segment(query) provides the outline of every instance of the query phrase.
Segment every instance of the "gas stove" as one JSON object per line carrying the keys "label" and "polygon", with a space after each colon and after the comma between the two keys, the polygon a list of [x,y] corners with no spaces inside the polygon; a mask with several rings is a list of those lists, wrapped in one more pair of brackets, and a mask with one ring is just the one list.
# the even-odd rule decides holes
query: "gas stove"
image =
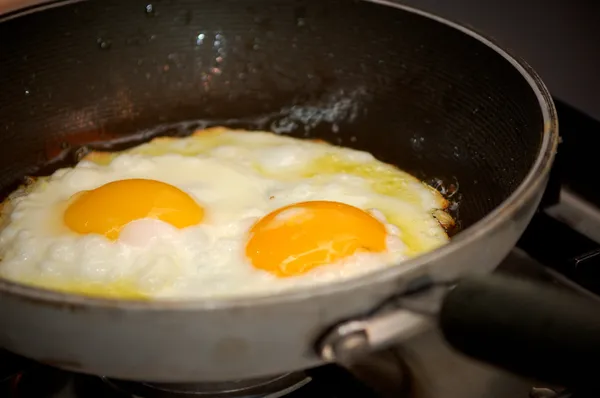
{"label": "gas stove", "polygon": [[[75,374],[32,362],[8,352],[0,351],[0,397],[13,398],[163,398],[190,397],[287,397],[291,398],[312,397],[330,398],[351,396],[372,397],[393,396],[399,398],[527,398],[590,398],[599,395],[542,385],[520,378],[465,358],[449,349],[433,329],[412,339],[408,344],[369,356],[355,366],[352,373],[336,365],[329,365],[300,372],[253,380],[239,380],[226,383],[212,383],[176,385],[141,383],[112,380],[97,376]],[[549,283],[600,299],[600,196],[600,191],[594,188],[592,171],[596,170],[595,148],[600,147],[600,123],[556,99],[563,140],[548,188],[536,215],[516,247],[499,267],[497,272],[507,272]],[[371,382],[368,386],[357,378],[356,374],[366,375]]]}

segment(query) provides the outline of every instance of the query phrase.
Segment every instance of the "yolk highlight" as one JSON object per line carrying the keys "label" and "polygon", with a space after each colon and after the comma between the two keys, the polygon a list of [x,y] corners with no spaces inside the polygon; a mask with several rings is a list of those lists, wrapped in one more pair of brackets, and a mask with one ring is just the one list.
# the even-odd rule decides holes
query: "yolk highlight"
{"label": "yolk highlight", "polygon": [[343,203],[324,201],[312,201],[294,204],[278,209],[259,220],[251,229],[246,248],[246,254],[255,268],[267,271],[279,277],[286,277],[300,275],[320,266],[329,264],[359,252],[383,252],[386,248],[386,230],[384,225],[365,211]]}
{"label": "yolk highlight", "polygon": [[78,234],[100,234],[112,240],[116,240],[122,228],[131,221],[146,218],[157,219],[170,224],[177,228],[183,228],[200,223],[204,214],[203,208],[194,201],[188,194],[173,186],[159,181],[143,179],[126,179],[112,182],[92,190],[81,192],[73,196],[70,204],[64,213],[64,224]]}

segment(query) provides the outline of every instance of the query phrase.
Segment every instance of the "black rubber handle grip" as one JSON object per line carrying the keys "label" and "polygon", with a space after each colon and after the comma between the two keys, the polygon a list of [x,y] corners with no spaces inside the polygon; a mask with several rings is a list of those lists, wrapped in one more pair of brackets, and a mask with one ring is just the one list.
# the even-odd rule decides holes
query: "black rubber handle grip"
{"label": "black rubber handle grip", "polygon": [[549,383],[570,387],[600,386],[600,305],[595,301],[545,285],[541,285],[507,276],[489,275],[468,278],[460,281],[446,296],[441,309],[439,323],[446,340],[456,349],[471,357],[496,365],[514,373]]}

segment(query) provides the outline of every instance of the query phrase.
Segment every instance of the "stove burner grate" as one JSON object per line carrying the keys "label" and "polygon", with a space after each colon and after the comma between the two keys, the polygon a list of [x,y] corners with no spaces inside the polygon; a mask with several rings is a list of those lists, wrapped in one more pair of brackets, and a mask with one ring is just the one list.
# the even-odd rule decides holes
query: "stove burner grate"
{"label": "stove burner grate", "polygon": [[201,398],[276,398],[283,397],[305,386],[312,380],[305,372],[297,372],[277,376],[245,380],[240,380],[225,382],[218,382],[174,384],[152,383],[124,381],[105,378],[101,378],[105,383],[116,390],[136,398],[183,398],[188,397]]}

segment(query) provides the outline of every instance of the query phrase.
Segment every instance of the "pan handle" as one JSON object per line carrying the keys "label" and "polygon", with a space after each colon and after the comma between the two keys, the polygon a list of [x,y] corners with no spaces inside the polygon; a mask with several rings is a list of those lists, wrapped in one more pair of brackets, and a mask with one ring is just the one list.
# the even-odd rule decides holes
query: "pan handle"
{"label": "pan handle", "polygon": [[554,384],[577,387],[592,387],[597,384],[600,376],[600,304],[594,300],[555,288],[512,277],[496,275],[468,277],[456,285],[444,298],[439,315],[439,325],[447,342],[456,349],[469,356],[495,365],[518,374]]}
{"label": "pan handle", "polygon": [[600,304],[594,300],[548,286],[498,274],[463,278],[444,294],[437,314],[417,314],[402,308],[360,320],[343,323],[330,331],[319,345],[319,352],[324,359],[337,361],[346,364],[369,351],[402,342],[408,338],[406,326],[414,333],[418,332],[419,318],[431,322],[437,318],[438,324],[447,342],[454,348],[471,357],[497,366],[526,377],[530,377],[550,384],[589,388],[594,386],[600,376]]}

